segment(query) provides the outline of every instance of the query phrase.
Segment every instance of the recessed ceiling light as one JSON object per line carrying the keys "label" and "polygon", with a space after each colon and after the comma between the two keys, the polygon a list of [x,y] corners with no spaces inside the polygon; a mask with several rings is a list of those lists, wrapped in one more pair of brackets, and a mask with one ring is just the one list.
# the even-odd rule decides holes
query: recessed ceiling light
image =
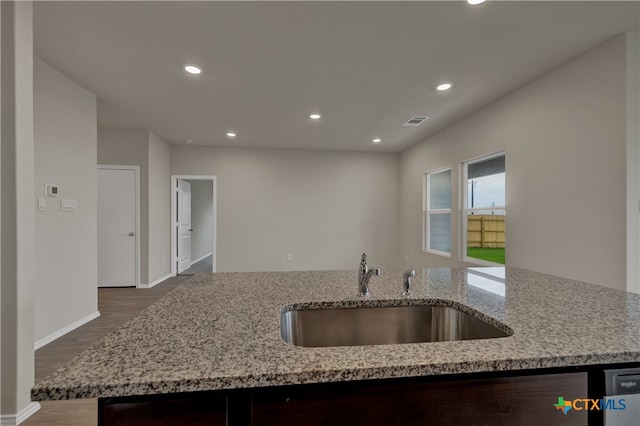
{"label": "recessed ceiling light", "polygon": [[192,139],[188,139],[187,138],[186,143],[192,143],[193,140]]}
{"label": "recessed ceiling light", "polygon": [[485,2],[485,0],[467,0],[467,3],[470,5],[477,5]]}
{"label": "recessed ceiling light", "polygon": [[184,66],[184,70],[189,73],[192,74],[196,75],[201,73],[202,71],[203,70],[199,67],[195,65],[191,64],[188,64]]}
{"label": "recessed ceiling light", "polygon": [[371,141],[374,143],[379,143],[383,140],[380,138],[375,138]]}
{"label": "recessed ceiling light", "polygon": [[227,132],[226,135],[231,138],[232,138],[236,137],[236,133],[232,132]]}
{"label": "recessed ceiling light", "polygon": [[450,89],[453,85],[452,83],[448,82],[444,83],[441,83],[435,88],[439,91],[445,91]]}
{"label": "recessed ceiling light", "polygon": [[316,113],[312,114],[308,117],[314,120],[317,120],[321,118],[321,115]]}

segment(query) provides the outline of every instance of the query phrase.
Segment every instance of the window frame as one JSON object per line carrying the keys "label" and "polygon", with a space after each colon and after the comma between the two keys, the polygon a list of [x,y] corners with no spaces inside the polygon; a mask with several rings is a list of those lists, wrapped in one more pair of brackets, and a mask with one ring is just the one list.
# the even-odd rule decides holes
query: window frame
{"label": "window frame", "polygon": [[[445,257],[451,258],[452,238],[453,210],[452,207],[453,195],[452,191],[453,187],[453,172],[452,167],[446,166],[423,174],[423,216],[422,220],[423,224],[423,252],[429,253]],[[451,182],[449,186],[450,198],[449,209],[431,209],[430,206],[430,186],[431,176],[448,171],[450,175]],[[430,221],[431,214],[447,214],[447,212],[450,216],[449,238],[450,244],[450,252],[433,249],[430,246],[431,242]]]}
{"label": "window frame", "polygon": [[[472,211],[483,211],[502,210],[504,213],[506,222],[507,210],[506,189],[507,185],[506,178],[506,150],[496,152],[474,158],[465,161],[460,164],[460,198],[459,202],[460,224],[460,235],[459,260],[480,266],[497,266],[502,267],[506,266],[506,258],[504,266],[503,264],[467,256],[468,214]],[[496,158],[501,156],[505,157],[505,206],[478,207],[471,208],[467,206],[468,198],[468,165]],[[505,254],[506,252],[506,238],[505,240]]]}

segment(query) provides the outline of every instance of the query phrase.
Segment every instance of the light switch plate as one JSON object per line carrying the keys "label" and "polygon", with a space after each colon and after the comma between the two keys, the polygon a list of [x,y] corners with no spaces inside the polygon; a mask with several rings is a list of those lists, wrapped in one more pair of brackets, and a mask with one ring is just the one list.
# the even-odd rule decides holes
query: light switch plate
{"label": "light switch plate", "polygon": [[64,211],[76,211],[77,209],[77,202],[76,200],[66,199],[62,199],[61,202],[61,210]]}
{"label": "light switch plate", "polygon": [[39,199],[38,197],[37,205],[38,211],[42,212],[46,211],[47,205],[46,198],[40,197]]}

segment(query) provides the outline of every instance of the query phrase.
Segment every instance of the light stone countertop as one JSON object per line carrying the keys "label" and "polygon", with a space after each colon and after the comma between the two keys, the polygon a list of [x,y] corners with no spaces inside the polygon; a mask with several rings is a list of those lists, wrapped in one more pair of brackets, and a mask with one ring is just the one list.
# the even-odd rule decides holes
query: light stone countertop
{"label": "light stone countertop", "polygon": [[[640,362],[640,295],[514,268],[419,269],[412,285],[413,299],[442,299],[459,303],[481,312],[511,328],[514,333],[511,337],[479,340],[351,347],[304,348],[287,344],[280,338],[279,319],[282,308],[293,304],[327,305],[364,302],[357,295],[357,271],[320,271],[200,274],[174,290],[68,363],[32,389],[32,400],[51,400],[169,393],[385,378]],[[369,303],[402,299],[402,270],[383,270],[380,276],[371,278]]]}

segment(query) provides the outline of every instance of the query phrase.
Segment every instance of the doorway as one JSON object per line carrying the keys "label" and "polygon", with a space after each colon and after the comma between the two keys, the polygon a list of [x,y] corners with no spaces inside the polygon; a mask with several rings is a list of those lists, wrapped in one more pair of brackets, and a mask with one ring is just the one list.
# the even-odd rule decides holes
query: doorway
{"label": "doorway", "polygon": [[172,225],[171,240],[171,275],[178,275],[199,261],[210,258],[210,271],[215,273],[217,256],[216,245],[216,198],[217,192],[215,176],[188,175],[171,175],[171,221]]}
{"label": "doorway", "polygon": [[99,165],[97,169],[98,181],[97,205],[98,255],[98,287],[137,287],[139,282],[139,166],[125,166]]}

